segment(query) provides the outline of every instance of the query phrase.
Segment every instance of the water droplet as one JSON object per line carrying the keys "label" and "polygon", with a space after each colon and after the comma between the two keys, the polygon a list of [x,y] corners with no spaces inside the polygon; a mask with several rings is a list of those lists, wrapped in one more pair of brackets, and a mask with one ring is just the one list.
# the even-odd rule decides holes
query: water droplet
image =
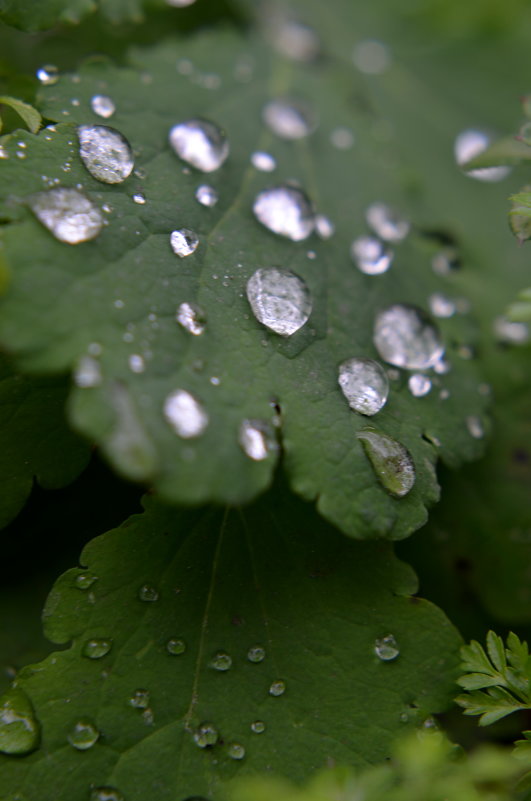
{"label": "water droplet", "polygon": [[135,193],[132,198],[135,203],[139,205],[143,205],[146,203],[146,199],[143,193]]}
{"label": "water droplet", "polygon": [[251,163],[256,169],[262,172],[273,172],[276,168],[276,159],[270,154],[263,151],[256,151],[251,156]]}
{"label": "water droplet", "polygon": [[95,725],[89,719],[82,719],[74,724],[67,737],[69,743],[76,749],[82,751],[90,749],[99,739],[100,733]]}
{"label": "water droplet", "polygon": [[[462,166],[486,150],[490,143],[490,136],[483,131],[470,129],[463,132],[457,136],[454,145],[454,153],[456,162],[458,166]],[[502,180],[510,173],[511,168],[507,166],[496,166],[492,167],[476,169],[465,171],[465,175],[480,181],[495,182]]]}
{"label": "water droplet", "polygon": [[195,743],[201,748],[205,748],[216,744],[219,736],[217,729],[212,723],[206,722],[202,722],[197,728],[193,735]]}
{"label": "water droplet", "polygon": [[396,639],[392,634],[390,634],[376,640],[374,646],[374,651],[380,660],[385,661],[391,661],[397,658],[400,652]]}
{"label": "water droplet", "polygon": [[262,662],[265,658],[266,654],[265,648],[259,645],[254,646],[250,647],[247,653],[247,658],[250,662],[254,663],[258,663]]}
{"label": "water droplet", "polygon": [[276,442],[273,440],[270,428],[267,423],[257,420],[244,420],[240,426],[238,440],[246,455],[254,461],[260,461],[266,459],[271,451],[276,448]]}
{"label": "water droplet", "polygon": [[339,367],[338,383],[351,408],[360,413],[369,416],[376,414],[386,403],[389,391],[389,381],[386,373],[379,363],[371,359],[365,358],[352,358],[343,362]]}
{"label": "water droplet", "polygon": [[205,328],[205,317],[203,311],[196,305],[185,302],[180,304],[177,310],[176,319],[179,324],[187,331],[193,335],[197,336],[202,334]]}
{"label": "water droplet", "polygon": [[468,416],[466,419],[466,425],[469,432],[472,437],[476,439],[482,439],[485,434],[484,426],[480,418],[476,416]]}
{"label": "water droplet", "polygon": [[432,260],[432,268],[435,273],[442,276],[446,276],[459,267],[460,261],[457,251],[453,248],[449,247],[450,248],[445,248],[435,254]]}
{"label": "water droplet", "polygon": [[389,249],[378,239],[368,236],[361,236],[352,242],[350,251],[352,259],[361,272],[368,275],[377,275],[385,273],[391,265],[394,257],[393,251]]}
{"label": "water droplet", "polygon": [[394,242],[402,241],[408,234],[410,229],[410,223],[396,214],[395,212],[384,203],[377,202],[370,205],[366,211],[366,219],[368,224],[379,237],[385,241]]}
{"label": "water droplet", "polygon": [[456,308],[455,303],[442,293],[433,293],[428,300],[430,310],[433,315],[440,318],[448,318],[454,315]]}
{"label": "water droplet", "polygon": [[377,75],[381,74],[387,70],[391,62],[391,57],[389,49],[384,43],[376,40],[365,40],[356,44],[353,53],[353,60],[356,67],[362,72],[366,74]]}
{"label": "water droplet", "polygon": [[244,758],[246,753],[244,746],[238,743],[232,743],[228,745],[227,750],[228,756],[232,759],[236,760],[240,760]]}
{"label": "water droplet", "polygon": [[169,134],[170,145],[178,157],[202,172],[211,172],[219,169],[229,155],[229,144],[225,132],[215,124],[209,121],[201,119],[192,119],[176,125],[171,128]]}
{"label": "water droplet", "polygon": [[253,721],[250,725],[251,731],[257,734],[260,734],[264,732],[266,728],[266,726],[264,722],[260,720],[255,720],[257,721]]}
{"label": "water droplet", "polygon": [[145,363],[144,359],[141,355],[137,354],[130,354],[128,361],[129,367],[133,373],[139,374],[144,372],[145,368]]}
{"label": "water droplet", "polygon": [[102,378],[100,365],[98,361],[91,356],[82,356],[78,362],[74,374],[74,381],[76,385],[81,388],[92,388],[101,384]]}
{"label": "water droplet", "polygon": [[306,194],[300,189],[287,185],[282,185],[262,191],[258,194],[253,205],[253,211],[257,220],[272,232],[286,237],[294,241],[300,241],[306,239],[313,232],[315,221],[312,206]]}
{"label": "water droplet", "polygon": [[118,131],[110,127],[98,125],[83,125],[78,127],[77,132],[80,147],[79,154],[89,173],[99,181],[109,184],[115,184],[123,182],[132,172],[134,164],[132,152],[129,144],[123,135]]}
{"label": "water droplet", "polygon": [[425,369],[434,365],[444,353],[444,349],[438,329],[426,313],[417,307],[407,305],[397,304],[389,307],[378,313],[375,320],[374,337],[374,343],[382,359],[390,364],[407,369]]}
{"label": "water droplet", "polygon": [[128,700],[128,704],[133,707],[137,709],[146,710],[149,706],[150,698],[150,694],[148,690],[142,689],[137,689],[131,696]]}
{"label": "water droplet", "polygon": [[327,217],[321,214],[315,215],[315,229],[317,234],[321,239],[326,240],[332,237],[335,231],[335,227],[331,220]]}
{"label": "water droplet", "polygon": [[167,5],[178,8],[182,8],[190,6],[194,4],[197,0],[166,0]]}
{"label": "water droplet", "polygon": [[286,689],[286,683],[282,680],[276,680],[271,683],[269,690],[269,694],[276,697],[283,695]]}
{"label": "water droplet", "polygon": [[39,68],[36,72],[36,76],[42,85],[53,85],[57,83],[59,79],[59,71],[56,65],[47,64]]}
{"label": "water droplet", "polygon": [[443,375],[449,373],[451,369],[451,364],[441,357],[434,365],[433,368],[434,372],[439,375]]}
{"label": "water droplet", "polygon": [[201,405],[191,394],[184,390],[178,389],[169,394],[164,403],[164,416],[175,432],[181,437],[186,439],[196,437],[203,433],[207,426],[209,421],[208,415]]}
{"label": "water droplet", "polygon": [[282,336],[289,336],[295,333],[308,321],[312,308],[312,303],[309,291],[304,281],[292,272],[284,269],[272,267],[273,268],[259,268],[247,282],[246,293],[253,312],[258,321],[271,330]]}
{"label": "water droplet", "polygon": [[384,488],[392,495],[398,499],[410,492],[415,482],[415,468],[413,460],[408,450],[400,443],[388,435],[371,428],[367,428],[358,432],[357,437],[361,440],[362,445],[378,479]]}
{"label": "water droplet", "polygon": [[232,659],[228,653],[221,651],[217,651],[209,662],[209,667],[215,670],[224,672],[229,670],[232,665]]}
{"label": "water droplet", "polygon": [[354,145],[354,134],[350,129],[340,126],[333,130],[330,135],[330,141],[334,147],[340,150],[348,150]]}
{"label": "water droplet", "polygon": [[82,651],[83,656],[92,659],[98,659],[103,657],[109,653],[112,647],[112,640],[101,638],[95,638],[86,641],[83,646]]}
{"label": "water droplet", "polygon": [[152,603],[158,601],[159,595],[157,589],[153,586],[148,584],[144,584],[139,588],[138,593],[138,597],[140,601]]}
{"label": "water droplet", "polygon": [[106,786],[102,786],[93,789],[90,796],[90,801],[124,801],[123,795],[116,789],[112,787]]}
{"label": "water droplet", "polygon": [[195,252],[199,244],[199,238],[192,230],[184,228],[182,229],[171,231],[170,240],[171,248],[176,255],[182,258],[190,255]]}
{"label": "water droplet", "polygon": [[93,112],[97,115],[103,118],[110,118],[115,113],[116,107],[113,101],[110,97],[102,95],[94,95],[91,99],[90,104]]}
{"label": "water droplet", "polygon": [[102,215],[87,197],[77,190],[60,187],[37,193],[31,196],[28,202],[37,219],[60,241],[70,244],[77,244],[94,239],[100,232],[103,225]]}
{"label": "water droplet", "polygon": [[76,587],[81,590],[88,590],[98,579],[98,577],[90,573],[81,573],[76,576],[75,581]]}
{"label": "water droplet", "polygon": [[494,321],[494,333],[499,341],[508,344],[517,345],[528,344],[530,337],[530,333],[528,324],[524,322],[514,322],[503,316],[498,316]]}
{"label": "water droplet", "polygon": [[0,145],[0,159],[7,159],[9,158],[9,154],[8,153],[3,146]]}
{"label": "water droplet", "polygon": [[24,755],[34,750],[38,744],[40,732],[39,724],[35,717],[31,701],[22,689],[15,687],[10,687],[0,698],[0,752],[13,755]]}
{"label": "water droplet", "polygon": [[211,208],[215,206],[218,200],[218,194],[214,188],[208,185],[204,184],[198,187],[195,194],[196,200],[203,206]]}
{"label": "water droplet", "polygon": [[166,649],[170,655],[182,655],[186,650],[186,644],[183,639],[172,638],[167,641],[166,645]]}
{"label": "water droplet", "polygon": [[450,392],[448,389],[444,388],[439,393],[439,398],[442,400],[447,400],[450,396]]}
{"label": "water droplet", "polygon": [[278,52],[291,60],[302,62],[309,62],[314,60],[318,56],[320,49],[320,43],[318,35],[311,27],[296,20],[284,19],[277,20],[272,32],[273,39],[273,43]]}
{"label": "water droplet", "polygon": [[279,99],[270,102],[265,105],[262,112],[263,120],[273,133],[281,138],[288,140],[294,140],[303,138],[310,134],[315,128],[315,123],[309,110],[302,102]]}
{"label": "water droplet", "polygon": [[431,380],[426,376],[420,373],[413,373],[408,380],[408,386],[409,390],[414,397],[422,397],[429,393],[432,387]]}

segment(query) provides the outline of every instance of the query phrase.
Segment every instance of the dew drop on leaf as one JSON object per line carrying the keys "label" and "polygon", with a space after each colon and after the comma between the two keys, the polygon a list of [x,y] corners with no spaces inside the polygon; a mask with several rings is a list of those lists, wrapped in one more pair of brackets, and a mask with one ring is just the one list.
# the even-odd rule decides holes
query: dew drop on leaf
{"label": "dew drop on leaf", "polygon": [[250,647],[247,653],[247,658],[250,662],[255,663],[261,663],[265,659],[266,653],[265,648],[259,645],[255,645]]}
{"label": "dew drop on leaf", "polygon": [[177,310],[176,317],[177,322],[187,331],[191,334],[197,336],[201,335],[205,328],[205,318],[204,314],[200,308],[194,304],[184,302],[179,305]]}
{"label": "dew drop on leaf", "polygon": [[364,415],[371,416],[381,410],[386,403],[389,391],[389,380],[387,374],[378,362],[367,358],[352,358],[343,362],[339,367],[338,383],[351,408]]}
{"label": "dew drop on leaf", "polygon": [[354,48],[352,57],[355,65],[360,71],[366,74],[375,75],[381,74],[387,70],[391,63],[391,56],[388,46],[377,40],[369,40],[359,41]]}
{"label": "dew drop on leaf", "polygon": [[374,651],[380,660],[385,661],[391,661],[397,658],[400,652],[396,639],[391,633],[375,641],[374,646]]}
{"label": "dew drop on leaf", "polygon": [[144,689],[137,689],[133,693],[128,700],[128,704],[133,707],[137,709],[145,710],[149,707],[150,699],[150,694],[148,690]]}
{"label": "dew drop on leaf", "polygon": [[313,308],[310,293],[304,281],[292,272],[279,268],[270,268],[259,268],[248,280],[246,290],[248,301],[257,320],[271,330],[282,336],[290,336],[300,329],[307,321]]}
{"label": "dew drop on leaf", "polygon": [[[490,138],[488,134],[479,130],[470,129],[462,132],[456,137],[454,145],[454,153],[456,162],[458,166],[462,166],[472,159],[478,156],[487,149],[490,143]],[[507,166],[493,166],[495,167],[482,168],[465,171],[466,175],[477,180],[488,182],[495,182],[503,180],[510,173],[511,168]]]}
{"label": "dew drop on leaf", "polygon": [[315,30],[309,26],[297,20],[280,18],[274,21],[275,23],[271,32],[273,43],[277,51],[290,60],[306,63],[313,61],[319,54],[321,45],[319,38]]}
{"label": "dew drop on leaf", "polygon": [[138,593],[138,597],[140,601],[150,603],[158,602],[159,594],[157,590],[154,586],[148,584],[144,584],[139,588]]}
{"label": "dew drop on leaf", "polygon": [[177,389],[168,395],[164,403],[164,415],[167,421],[176,433],[182,438],[186,439],[195,437],[203,433],[207,426],[209,421],[208,415],[202,406],[187,390]]}
{"label": "dew drop on leaf", "polygon": [[264,732],[266,728],[266,726],[264,722],[260,720],[254,720],[250,725],[251,731],[257,734],[260,734]]}
{"label": "dew drop on leaf", "polygon": [[408,380],[408,386],[409,390],[414,397],[422,397],[428,394],[433,386],[430,378],[420,373],[413,373]]}
{"label": "dew drop on leaf", "polygon": [[167,641],[166,646],[167,652],[171,655],[182,655],[186,650],[186,643],[181,639],[176,638],[172,638]]}
{"label": "dew drop on leaf", "polygon": [[90,749],[99,739],[100,733],[96,726],[89,719],[81,719],[74,724],[67,737],[68,742],[77,750],[82,751]]}
{"label": "dew drop on leaf", "polygon": [[246,455],[251,459],[255,461],[260,461],[266,459],[275,444],[268,429],[267,424],[261,421],[253,420],[244,420],[240,426],[238,439],[241,446]]}
{"label": "dew drop on leaf", "polygon": [[169,133],[169,141],[172,148],[178,157],[198,170],[208,173],[219,169],[229,155],[229,143],[224,131],[214,123],[204,119],[192,119],[173,126]]}
{"label": "dew drop on leaf", "polygon": [[109,653],[112,647],[112,640],[103,638],[93,638],[85,642],[82,649],[83,656],[92,659],[98,659],[103,657]]}
{"label": "dew drop on leaf", "polygon": [[271,683],[269,690],[269,694],[276,697],[283,695],[286,689],[286,683],[282,680],[276,680]]}
{"label": "dew drop on leaf", "polygon": [[270,102],[265,105],[262,112],[262,116],[265,123],[273,133],[281,138],[288,140],[294,140],[304,138],[312,132],[315,126],[312,116],[308,108],[300,102],[282,99],[278,99]]}
{"label": "dew drop on leaf", "polygon": [[189,229],[184,228],[182,229],[171,231],[170,240],[171,248],[175,254],[181,258],[188,256],[195,252],[199,244],[199,239],[196,233]]}
{"label": "dew drop on leaf", "polygon": [[58,187],[34,194],[30,197],[28,202],[33,212],[39,221],[60,241],[70,244],[77,244],[94,239],[100,232],[103,225],[103,219],[100,212],[84,194],[77,190]]}
{"label": "dew drop on leaf", "polygon": [[434,365],[441,357],[444,352],[444,348],[439,332],[431,318],[424,311],[414,306],[397,304],[389,307],[378,313],[376,317],[374,331],[374,343],[382,359],[390,364],[407,369],[425,369]]}
{"label": "dew drop on leaf", "polygon": [[253,211],[257,220],[272,232],[286,237],[294,241],[301,241],[307,238],[314,231],[315,219],[311,203],[304,191],[298,188],[287,185],[282,185],[261,191],[256,197],[253,206]]}
{"label": "dew drop on leaf", "polygon": [[59,79],[59,71],[57,66],[49,64],[47,64],[37,69],[36,76],[39,81],[42,85],[48,86],[53,85],[57,83]]}
{"label": "dew drop on leaf", "polygon": [[511,321],[506,317],[502,316],[498,316],[494,321],[493,325],[494,333],[498,341],[508,344],[517,345],[528,344],[530,337],[529,327],[527,323]]}
{"label": "dew drop on leaf", "polygon": [[103,118],[110,118],[115,113],[116,107],[113,101],[110,97],[103,95],[94,95],[91,99],[90,104],[93,112],[97,115]]}
{"label": "dew drop on leaf", "polygon": [[335,231],[335,226],[329,218],[322,214],[315,215],[315,229],[317,234],[321,239],[326,240],[332,237]]}
{"label": "dew drop on leaf", "polygon": [[74,373],[74,383],[81,388],[92,388],[101,384],[102,378],[100,364],[93,356],[82,356],[77,363]]}
{"label": "dew drop on leaf", "polygon": [[98,579],[98,577],[90,573],[81,573],[76,576],[75,580],[75,584],[77,588],[84,591],[89,589]]}
{"label": "dew drop on leaf", "polygon": [[359,431],[356,436],[361,440],[362,445],[378,479],[384,488],[395,497],[400,498],[406,495],[412,488],[415,482],[415,468],[413,460],[407,449],[400,443],[388,435],[373,428],[367,428]]}
{"label": "dew drop on leaf", "polygon": [[393,251],[389,249],[377,238],[370,236],[361,236],[354,240],[351,245],[350,251],[352,259],[360,271],[367,275],[378,275],[387,272],[392,263],[394,256]]}
{"label": "dew drop on leaf", "polygon": [[90,801],[124,801],[124,796],[116,789],[112,787],[108,786],[102,786],[93,789],[90,796]]}
{"label": "dew drop on leaf", "polygon": [[480,418],[476,416],[468,416],[466,419],[466,424],[468,431],[473,438],[478,439],[482,439],[485,434],[484,426]]}
{"label": "dew drop on leaf", "polygon": [[139,205],[145,205],[146,201],[145,195],[139,192],[140,193],[135,193],[132,198],[135,203]]}
{"label": "dew drop on leaf", "polygon": [[166,4],[172,7],[181,8],[188,7],[194,4],[197,0],[166,0]]}
{"label": "dew drop on leaf", "polygon": [[98,125],[83,125],[78,127],[77,132],[79,143],[79,154],[86,168],[93,177],[102,182],[109,184],[122,183],[132,172],[134,165],[134,161],[130,145],[123,135],[118,131],[110,127]]}
{"label": "dew drop on leaf", "polygon": [[270,154],[263,151],[257,151],[251,154],[251,163],[258,171],[265,172],[273,172],[276,168],[276,159]]}
{"label": "dew drop on leaf", "polygon": [[201,184],[197,189],[195,193],[195,197],[198,202],[202,205],[206,207],[211,208],[215,206],[218,201],[218,194],[214,188],[205,184]]}
{"label": "dew drop on leaf", "polygon": [[366,221],[380,239],[390,242],[397,242],[401,241],[408,235],[410,228],[409,222],[399,216],[389,207],[385,203],[377,202],[370,205],[366,211]]}
{"label": "dew drop on leaf", "polygon": [[129,367],[132,372],[138,374],[143,373],[145,369],[145,362],[143,357],[139,354],[130,354],[128,361]]}
{"label": "dew drop on leaf", "polygon": [[0,752],[13,755],[24,755],[34,750],[38,744],[40,733],[40,727],[34,713],[31,701],[23,690],[17,687],[10,687],[0,698]]}
{"label": "dew drop on leaf", "polygon": [[428,300],[428,304],[431,312],[435,317],[444,318],[448,318],[454,315],[456,310],[456,304],[445,295],[441,293],[433,293]]}
{"label": "dew drop on leaf", "polygon": [[232,759],[237,760],[242,760],[245,756],[245,747],[238,743],[232,743],[228,745],[227,750],[228,756]]}
{"label": "dew drop on leaf", "polygon": [[215,726],[211,723],[207,722],[203,722],[198,726],[193,735],[194,741],[200,748],[204,748],[215,745],[217,743],[219,735]]}
{"label": "dew drop on leaf", "polygon": [[437,275],[446,276],[459,267],[460,262],[458,254],[455,248],[447,247],[437,252],[432,259],[432,269]]}
{"label": "dew drop on leaf", "polygon": [[225,672],[229,670],[232,666],[232,659],[230,655],[222,651],[217,651],[209,662],[209,667],[217,671]]}

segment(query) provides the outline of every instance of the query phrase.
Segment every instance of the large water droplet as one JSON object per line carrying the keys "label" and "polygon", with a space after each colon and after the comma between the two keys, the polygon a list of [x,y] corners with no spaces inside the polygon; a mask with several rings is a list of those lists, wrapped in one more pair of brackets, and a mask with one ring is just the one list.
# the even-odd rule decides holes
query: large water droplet
{"label": "large water droplet", "polygon": [[194,304],[185,302],[180,304],[177,310],[176,319],[179,324],[187,331],[191,334],[197,336],[202,334],[205,328],[205,316],[202,310]]}
{"label": "large water droplet", "polygon": [[203,433],[207,426],[209,420],[208,415],[199,402],[186,390],[179,389],[172,392],[166,399],[164,405],[164,416],[175,432],[181,437],[185,439],[196,437]]}
{"label": "large water droplet", "polygon": [[286,683],[282,680],[276,680],[271,683],[269,690],[269,694],[276,697],[283,695],[286,690]]}
{"label": "large water droplet", "polygon": [[103,657],[109,653],[112,647],[112,640],[103,638],[93,638],[85,642],[82,649],[83,656],[92,659],[98,659]]}
{"label": "large water droplet", "polygon": [[100,212],[87,197],[77,190],[60,187],[33,194],[28,202],[37,219],[59,240],[71,244],[77,244],[94,239],[100,232],[103,225],[103,219]]}
{"label": "large water droplet", "polygon": [[429,316],[419,308],[409,305],[395,304],[378,313],[375,320],[374,337],[374,343],[382,359],[390,364],[407,369],[425,369],[434,365],[441,357],[444,352],[444,347],[438,330]]}
{"label": "large water droplet", "polygon": [[202,722],[197,728],[193,735],[195,743],[201,748],[204,748],[215,745],[218,740],[219,735],[215,726],[211,723],[207,722]]}
{"label": "large water droplet", "polygon": [[134,165],[133,155],[129,144],[123,135],[118,131],[110,127],[97,125],[83,125],[78,127],[77,132],[80,146],[79,154],[87,169],[93,177],[102,182],[110,184],[122,183],[132,172]]}
{"label": "large water droplet", "polygon": [[255,461],[260,461],[266,459],[271,451],[275,448],[276,444],[272,436],[271,431],[267,423],[257,420],[244,420],[240,426],[238,439],[241,446],[247,456]]}
{"label": "large water droplet", "polygon": [[306,194],[300,189],[287,185],[282,185],[262,191],[258,194],[253,205],[253,209],[255,216],[259,222],[271,231],[295,241],[305,240],[313,232],[315,221],[312,206]]}
{"label": "large water droplet", "polygon": [[102,786],[93,789],[90,796],[90,801],[124,801],[123,795],[115,788],[108,786]]}
{"label": "large water droplet", "polygon": [[274,332],[283,336],[290,336],[300,329],[307,321],[312,309],[312,302],[308,288],[303,280],[290,271],[279,268],[272,267],[258,269],[247,282],[246,293],[253,312],[258,321]]}
{"label": "large water droplet", "polygon": [[258,663],[262,662],[265,658],[266,654],[265,648],[259,645],[255,645],[250,647],[247,653],[247,658],[250,662],[254,663]]}
{"label": "large water droplet", "polygon": [[410,229],[410,225],[408,221],[398,215],[389,207],[383,203],[377,202],[370,205],[366,211],[366,220],[369,225],[380,238],[386,241],[395,242],[403,240],[408,234]]}
{"label": "large water droplet", "polygon": [[94,95],[90,102],[92,110],[95,114],[103,118],[110,118],[115,113],[116,107],[113,101],[110,97],[103,95]]}
{"label": "large water droplet", "polygon": [[[470,129],[463,132],[457,136],[454,145],[454,154],[458,166],[462,166],[486,150],[490,143],[490,136],[483,131]],[[511,168],[507,166],[496,166],[492,167],[469,170],[465,172],[466,176],[479,180],[489,182],[496,182],[505,178],[509,173]]]}
{"label": "large water droplet", "polygon": [[267,103],[263,109],[262,115],[264,121],[273,133],[284,139],[290,140],[301,139],[311,133],[315,126],[312,116],[308,108],[303,104],[297,101],[292,101],[284,99],[278,99]]}
{"label": "large water droplet", "polygon": [[31,701],[23,690],[13,686],[0,697],[0,752],[13,755],[24,755],[35,749],[38,745],[40,730],[39,724],[35,717]]}
{"label": "large water droplet", "polygon": [[169,654],[174,655],[182,655],[186,650],[186,644],[184,640],[176,638],[172,638],[167,641],[166,645],[166,649]]}
{"label": "large water droplet", "polygon": [[386,403],[389,391],[389,380],[386,373],[379,363],[371,359],[363,358],[352,358],[343,362],[339,367],[338,383],[351,408],[360,413],[369,416],[376,414]]}
{"label": "large water droplet", "polygon": [[190,255],[195,252],[199,244],[199,238],[192,230],[185,228],[171,231],[170,242],[173,252],[178,256],[182,258]]}
{"label": "large water droplet", "polygon": [[255,733],[260,734],[264,732],[266,728],[266,726],[264,722],[260,720],[255,720],[257,721],[253,721],[250,725],[251,731]]}
{"label": "large water droplet", "polygon": [[100,385],[102,380],[101,369],[98,360],[90,356],[82,356],[79,360],[75,369],[73,378],[76,385],[81,388],[92,388]]}
{"label": "large water droplet", "polygon": [[215,206],[218,200],[218,194],[216,190],[212,187],[208,185],[204,184],[198,187],[195,194],[196,200],[202,205],[206,207],[211,208]]}
{"label": "large water droplet", "polygon": [[408,380],[408,386],[409,390],[414,397],[422,397],[429,393],[432,387],[432,383],[430,378],[420,373],[413,373]]}
{"label": "large water droplet", "polygon": [[200,171],[205,172],[211,172],[217,170],[224,162],[229,154],[229,144],[225,132],[215,124],[209,121],[201,119],[192,119],[172,127],[169,133],[170,144],[177,156]]}
{"label": "large water droplet", "polygon": [[230,655],[222,651],[217,651],[209,662],[209,667],[215,670],[223,672],[227,671],[231,668],[232,664],[232,659]]}
{"label": "large water droplet", "polygon": [[150,694],[148,690],[144,689],[137,689],[133,693],[128,700],[128,704],[133,707],[137,709],[145,710],[149,707],[150,699]]}
{"label": "large water droplet", "polygon": [[36,76],[40,83],[47,86],[56,84],[59,79],[59,71],[56,65],[47,64],[37,69]]}
{"label": "large water droplet", "polygon": [[157,590],[154,586],[148,584],[144,584],[139,588],[138,593],[138,597],[140,601],[150,603],[158,602],[159,594]]}
{"label": "large water droplet", "polygon": [[95,725],[89,719],[81,719],[74,724],[67,737],[69,743],[76,749],[82,751],[90,749],[99,739],[100,733]]}
{"label": "large water droplet", "polygon": [[412,488],[415,482],[415,468],[413,460],[408,450],[400,443],[388,435],[373,429],[367,428],[358,432],[357,436],[360,440],[378,479],[384,488],[393,496],[399,498],[405,496]]}
{"label": "large water droplet", "polygon": [[383,661],[391,661],[397,658],[400,652],[396,639],[392,634],[390,634],[376,640],[374,646],[374,653]]}
{"label": "large water droplet", "polygon": [[350,251],[352,259],[360,271],[367,275],[377,275],[385,273],[391,265],[394,257],[393,251],[389,249],[378,239],[368,236],[363,236],[354,240],[351,245]]}
{"label": "large water droplet", "polygon": [[232,759],[237,760],[242,760],[245,756],[245,747],[238,743],[232,743],[228,745],[227,750],[228,756]]}
{"label": "large water droplet", "polygon": [[262,151],[256,151],[251,156],[251,163],[256,169],[262,172],[270,172],[274,171],[277,165],[274,157],[269,153]]}

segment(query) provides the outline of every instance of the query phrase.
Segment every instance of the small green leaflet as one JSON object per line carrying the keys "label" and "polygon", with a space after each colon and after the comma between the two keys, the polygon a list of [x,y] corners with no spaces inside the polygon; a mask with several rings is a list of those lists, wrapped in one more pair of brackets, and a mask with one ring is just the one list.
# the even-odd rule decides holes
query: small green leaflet
{"label": "small green leaflet", "polygon": [[[2,104],[8,106],[14,110],[24,122],[31,133],[37,133],[41,125],[41,117],[38,111],[29,104],[18,99],[8,96],[0,96],[0,112]],[[0,133],[2,129],[2,121],[0,115]]]}

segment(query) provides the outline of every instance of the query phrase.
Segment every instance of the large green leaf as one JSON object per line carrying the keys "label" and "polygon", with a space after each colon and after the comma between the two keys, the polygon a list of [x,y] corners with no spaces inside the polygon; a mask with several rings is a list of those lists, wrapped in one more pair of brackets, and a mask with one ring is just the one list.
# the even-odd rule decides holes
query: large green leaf
{"label": "large green leaf", "polygon": [[[205,794],[216,797],[221,783],[234,776],[269,770],[301,777],[331,759],[360,764],[384,759],[396,734],[422,723],[428,713],[442,710],[454,693],[460,637],[437,608],[409,594],[415,591],[415,575],[394,557],[388,544],[355,543],[342,537],[303,502],[276,492],[248,510],[175,512],[150,500],[145,512],[88,544],[81,558],[82,568],[70,570],[59,579],[49,597],[44,616],[47,635],[59,644],[72,640],[71,647],[20,673],[17,684],[29,696],[41,728],[41,746],[27,757],[3,757],[0,763],[0,794],[21,790],[28,801],[49,801],[58,797],[84,801],[91,786],[115,786],[130,801],[156,796],[159,801]],[[102,735],[93,747],[82,753],[66,742],[73,725],[89,718]],[[200,748],[193,737],[204,721],[214,724],[220,736],[214,747]],[[388,662],[375,655],[376,641],[393,634],[397,644]],[[210,661],[221,651],[233,660],[228,670],[214,669]],[[262,662],[248,659],[248,649],[258,646],[266,651]],[[88,658],[82,654],[106,640],[101,658]],[[246,748],[242,760],[229,756],[234,742]],[[168,653],[168,642],[184,641],[183,653]],[[278,680],[285,683],[285,693],[274,696],[268,690]],[[252,721],[264,722],[265,732],[252,732]]]}
{"label": "large green leaf", "polygon": [[[382,199],[417,221],[424,215],[423,193],[413,195],[387,140],[373,134],[387,115],[366,113],[373,100],[365,81],[339,60],[308,67],[291,64],[260,42],[217,33],[186,43],[173,41],[130,56],[135,68],[118,70],[102,60],[86,63],[77,76],[66,75],[43,92],[40,108],[47,119],[70,122],[35,137],[21,133],[3,141],[8,158],[0,161],[6,192],[3,215],[13,223],[3,229],[4,252],[12,273],[12,287],[2,307],[1,336],[27,369],[57,370],[72,367],[95,348],[100,349],[101,385],[73,393],[71,409],[73,424],[100,443],[116,467],[126,475],[153,482],[166,498],[178,502],[249,499],[270,483],[276,457],[274,449],[266,460],[251,462],[237,442],[242,419],[277,421],[280,406],[281,443],[292,487],[307,499],[317,499],[320,511],[350,535],[403,537],[426,520],[425,504],[435,501],[438,492],[433,467],[437,455],[454,465],[481,452],[481,442],[470,434],[465,420],[482,415],[487,400],[478,393],[477,365],[460,357],[474,340],[474,329],[466,314],[439,321],[452,371],[433,378],[433,390],[423,398],[411,397],[405,371],[392,380],[389,402],[373,421],[380,430],[406,445],[418,469],[415,488],[401,501],[385,494],[356,436],[368,420],[351,411],[337,384],[338,365],[350,356],[377,357],[372,335],[376,312],[392,303],[403,302],[426,308],[429,296],[445,287],[429,265],[439,245],[416,228],[396,249],[395,261],[386,275],[368,276],[357,270],[349,256],[351,239],[365,232],[364,212],[370,202]],[[305,278],[315,302],[310,322],[288,340],[267,331],[254,319],[245,295],[246,281],[256,268],[280,264]],[[252,216],[252,201],[260,189],[290,179],[299,180],[309,191],[318,209],[333,218],[338,233],[328,241],[293,242],[264,230]],[[96,240],[73,247],[56,241],[26,210],[27,196],[57,181],[66,186],[82,185],[94,202],[110,210],[107,227]],[[90,177],[78,157],[74,124],[102,122],[91,110],[90,99],[103,91],[115,101],[116,113],[109,121],[129,138],[137,155],[135,173],[122,185],[107,186]],[[207,177],[220,196],[215,208],[204,208],[193,197],[204,176],[181,166],[166,142],[170,125],[199,115],[211,118],[227,130],[232,154],[224,167]],[[276,140],[260,120],[265,101],[290,92],[310,98],[322,121],[314,135],[297,142]],[[203,403],[212,421],[203,436],[184,442],[174,435],[162,413],[165,397],[178,387],[191,392]],[[176,308],[182,302],[198,302],[208,318],[204,335],[192,337],[175,323]],[[199,232],[199,250],[181,261],[171,252],[168,233],[181,225]],[[255,149],[270,149],[279,166],[272,178],[248,165]],[[330,136],[339,124],[355,129],[360,145],[347,152],[331,145]],[[133,373],[128,362],[132,355],[145,357],[145,372]],[[360,100],[354,107],[350,101],[353,81]],[[132,196],[142,192],[147,202],[138,206]],[[249,57],[253,50],[252,80]]]}

